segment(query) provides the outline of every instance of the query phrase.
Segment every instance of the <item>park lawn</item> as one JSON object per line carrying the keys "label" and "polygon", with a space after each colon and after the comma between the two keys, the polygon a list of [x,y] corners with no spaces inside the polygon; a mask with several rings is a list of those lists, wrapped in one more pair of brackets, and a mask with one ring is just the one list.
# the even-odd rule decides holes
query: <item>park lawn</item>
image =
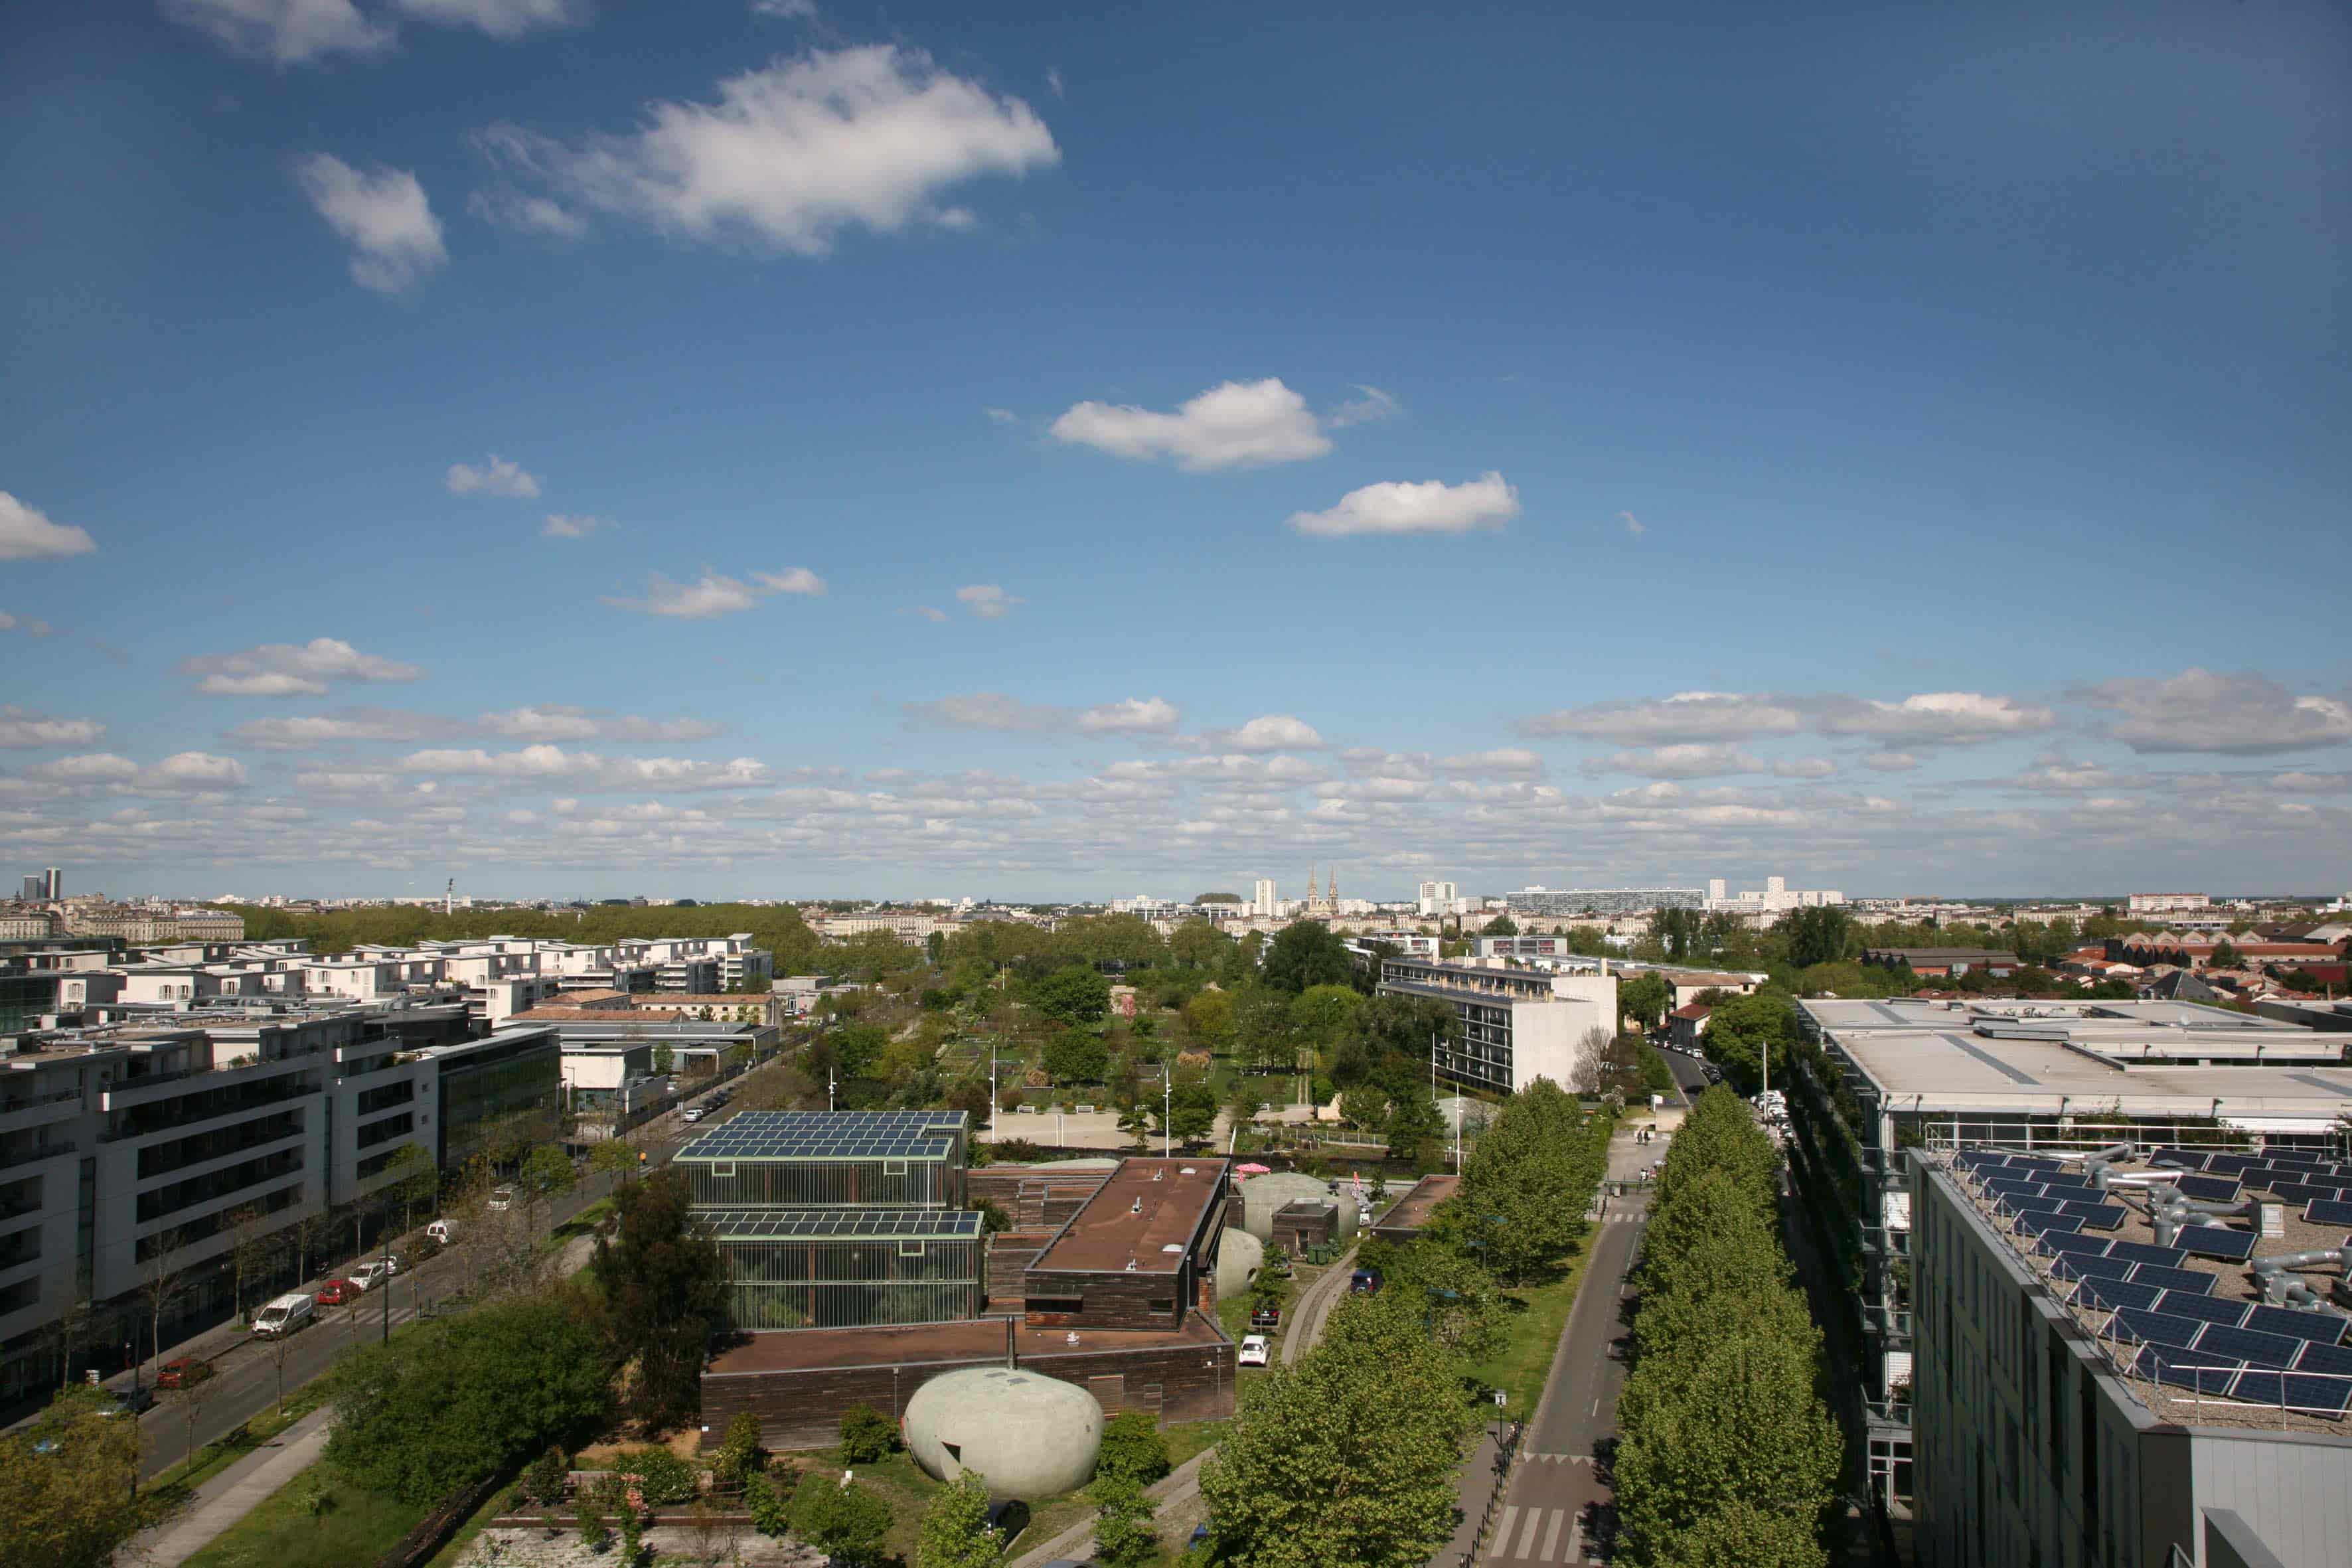
{"label": "park lawn", "polygon": [[1508,1403],[1503,1414],[1522,1421],[1529,1419],[1540,1396],[1580,1288],[1597,1232],[1588,1225],[1559,1278],[1544,1284],[1521,1289],[1507,1298],[1524,1302],[1524,1310],[1512,1314],[1505,1344],[1496,1355],[1470,1367],[1469,1376],[1507,1392]]}
{"label": "park lawn", "polygon": [[234,1446],[223,1439],[199,1447],[191,1459],[168,1468],[142,1484],[151,1489],[173,1488],[192,1489],[269,1440],[318,1406],[324,1399],[323,1379],[313,1379],[311,1383],[289,1392],[283,1409],[274,1405],[252,1417],[244,1425],[247,1441]]}
{"label": "park lawn", "polygon": [[[295,1568],[299,1565],[363,1564],[376,1562],[422,1520],[429,1509],[368,1492],[345,1479],[322,1460],[296,1476],[190,1560],[185,1568]],[[314,1517],[309,1502],[314,1482],[324,1480],[332,1505]]]}

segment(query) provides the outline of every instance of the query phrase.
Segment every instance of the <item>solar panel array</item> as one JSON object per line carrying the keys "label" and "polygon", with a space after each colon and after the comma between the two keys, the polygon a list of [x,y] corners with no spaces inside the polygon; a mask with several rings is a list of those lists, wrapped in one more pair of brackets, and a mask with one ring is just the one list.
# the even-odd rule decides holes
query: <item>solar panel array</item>
{"label": "solar panel array", "polygon": [[699,1215],[718,1237],[732,1240],[884,1239],[908,1237],[932,1239],[978,1238],[985,1216],[976,1211],[936,1209],[747,1209],[708,1211]]}
{"label": "solar panel array", "polygon": [[[2182,1304],[2168,1291],[2151,1308],[2119,1306],[2111,1312],[2105,1329],[2114,1338],[2139,1345],[2132,1370],[2162,1384],[2189,1389],[2201,1394],[2338,1418],[2352,1409],[2352,1352],[2330,1341],[2301,1337],[2227,1321],[2231,1304],[2200,1300],[2202,1318],[2175,1310]],[[2246,1316],[2260,1312],[2300,1319],[2321,1319],[2325,1314],[2245,1306]],[[2343,1320],[2330,1320],[2339,1331]]]}
{"label": "solar panel array", "polygon": [[2336,1226],[2352,1226],[2352,1200],[2313,1200],[2308,1205],[2304,1216],[2307,1222]]}
{"label": "solar panel array", "polygon": [[756,1111],[743,1113],[687,1144],[675,1158],[681,1160],[731,1159],[805,1159],[810,1160],[937,1159],[950,1153],[966,1118],[961,1111]]}
{"label": "solar panel array", "polygon": [[2183,1226],[2176,1234],[2175,1246],[2192,1254],[2226,1260],[2243,1260],[2251,1258],[2256,1237],[2251,1233],[2216,1226]]}

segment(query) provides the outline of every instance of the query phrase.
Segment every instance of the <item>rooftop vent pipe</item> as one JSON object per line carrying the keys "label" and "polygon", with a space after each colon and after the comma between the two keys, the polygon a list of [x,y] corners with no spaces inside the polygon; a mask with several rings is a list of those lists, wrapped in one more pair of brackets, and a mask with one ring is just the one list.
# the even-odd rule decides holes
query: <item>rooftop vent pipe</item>
{"label": "rooftop vent pipe", "polygon": [[2105,1147],[2083,1156],[2085,1173],[2096,1191],[2105,1192],[2108,1188],[2110,1177],[2109,1166],[2116,1162],[2129,1158],[2133,1152],[2134,1144],[2125,1142]]}

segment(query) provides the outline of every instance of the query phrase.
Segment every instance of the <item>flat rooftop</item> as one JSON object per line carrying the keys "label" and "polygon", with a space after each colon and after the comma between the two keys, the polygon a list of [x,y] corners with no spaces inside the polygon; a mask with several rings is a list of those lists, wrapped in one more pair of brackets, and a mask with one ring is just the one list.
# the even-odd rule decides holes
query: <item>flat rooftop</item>
{"label": "flat rooftop", "polygon": [[[2352,1321],[2335,1313],[2263,1304],[2252,1260],[2340,1247],[2348,1241],[2346,1219],[2315,1222],[2311,1207],[2352,1198],[2352,1167],[2308,1154],[2262,1155],[2221,1149],[2147,1150],[2112,1167],[2108,1192],[2078,1194],[2082,1163],[2009,1151],[1962,1149],[1941,1170],[2027,1268],[2107,1352],[2114,1372],[2153,1415],[2189,1425],[2288,1427],[2344,1436],[2352,1429],[2352,1346],[2341,1342]],[[2189,1196],[2220,1204],[2259,1194],[2280,1202],[2284,1235],[2257,1236],[2245,1217],[2209,1215],[2195,1236],[2184,1229],[2165,1247],[2150,1220],[2146,1188],[2160,1180],[2176,1184]],[[2326,1295],[2333,1270],[2323,1267],[2288,1274]],[[2320,1181],[2343,1184],[2341,1199],[2315,1196]],[[2352,1216],[2350,1203],[2321,1214]]]}
{"label": "flat rooftop", "polygon": [[1064,1226],[1060,1234],[1031,1267],[1036,1269],[1080,1272],[1174,1273],[1181,1266],[1208,1208],[1224,1200],[1228,1163],[1221,1157],[1193,1158],[1128,1158]]}
{"label": "flat rooftop", "polygon": [[894,1111],[837,1111],[759,1110],[741,1113],[688,1142],[673,1158],[678,1161],[732,1160],[809,1161],[891,1159],[939,1160],[950,1157],[969,1120],[961,1110]]}
{"label": "flat rooftop", "polygon": [[1954,1028],[1937,1031],[1893,1030],[1839,1037],[1839,1047],[1895,1111],[1981,1112],[2039,1115],[2113,1113],[2150,1121],[2213,1117],[2251,1131],[2325,1132],[2352,1106],[2352,1069],[2339,1066],[2324,1070],[2299,1065],[2130,1065],[2062,1041],[1989,1037]]}
{"label": "flat rooftop", "polygon": [[727,1209],[698,1211],[696,1217],[720,1240],[800,1241],[859,1239],[977,1240],[982,1235],[983,1217],[978,1211],[912,1208],[837,1209]]}
{"label": "flat rooftop", "polygon": [[1170,1331],[1031,1329],[1014,1318],[992,1318],[905,1326],[768,1331],[751,1333],[718,1352],[705,1375],[727,1376],[846,1368],[965,1363],[1003,1359],[1009,1350],[1023,1363],[1061,1355],[1093,1355],[1125,1350],[1214,1348],[1229,1343],[1213,1321],[1189,1311],[1181,1329]]}
{"label": "flat rooftop", "polygon": [[2181,1001],[2109,1001],[1971,999],[1947,1001],[1905,997],[1889,999],[1814,999],[1800,1004],[1821,1026],[1843,1038],[1854,1032],[2013,1024],[2064,1029],[2080,1038],[2117,1038],[2173,1034],[2239,1033],[2280,1037],[2307,1033],[2298,1025],[2223,1008]]}
{"label": "flat rooftop", "polygon": [[1373,1230],[1403,1229],[1418,1230],[1427,1224],[1435,1207],[1457,1192],[1462,1181],[1458,1175],[1440,1173],[1424,1176],[1377,1218]]}

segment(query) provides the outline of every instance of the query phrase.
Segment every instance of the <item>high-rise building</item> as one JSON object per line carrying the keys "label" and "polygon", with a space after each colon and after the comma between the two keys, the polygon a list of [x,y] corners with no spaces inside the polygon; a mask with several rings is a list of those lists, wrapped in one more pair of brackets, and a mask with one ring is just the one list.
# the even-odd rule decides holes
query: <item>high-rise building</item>
{"label": "high-rise building", "polygon": [[1419,913],[1424,917],[1440,916],[1454,912],[1458,895],[1456,884],[1451,881],[1425,880],[1419,884],[1417,903]]}
{"label": "high-rise building", "polygon": [[1257,918],[1272,919],[1276,914],[1277,898],[1276,882],[1271,879],[1260,879],[1255,880],[1251,912]]}
{"label": "high-rise building", "polygon": [[21,879],[19,899],[27,902],[36,902],[44,900],[47,879],[39,875],[26,875]]}
{"label": "high-rise building", "polygon": [[58,868],[47,868],[43,874],[44,887],[42,897],[48,900],[56,900],[63,898],[61,873]]}

